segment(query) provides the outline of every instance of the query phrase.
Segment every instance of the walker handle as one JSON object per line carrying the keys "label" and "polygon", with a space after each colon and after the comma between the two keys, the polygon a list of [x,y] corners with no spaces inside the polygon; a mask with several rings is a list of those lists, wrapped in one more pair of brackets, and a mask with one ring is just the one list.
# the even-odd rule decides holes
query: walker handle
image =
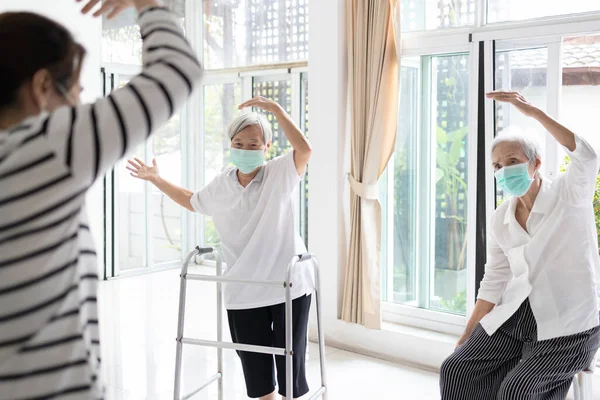
{"label": "walker handle", "polygon": [[305,253],[297,255],[298,259],[297,263],[298,262],[303,262],[311,260],[313,256],[311,253]]}
{"label": "walker handle", "polygon": [[198,255],[208,254],[214,252],[214,248],[212,247],[204,247],[196,246],[196,250],[198,251]]}

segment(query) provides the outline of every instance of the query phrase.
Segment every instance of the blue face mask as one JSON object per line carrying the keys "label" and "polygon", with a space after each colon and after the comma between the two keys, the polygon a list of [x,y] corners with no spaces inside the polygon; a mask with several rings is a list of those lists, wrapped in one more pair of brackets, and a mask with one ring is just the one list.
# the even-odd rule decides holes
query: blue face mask
{"label": "blue face mask", "polygon": [[530,177],[527,167],[528,163],[522,163],[516,165],[506,166],[495,172],[497,186],[504,192],[516,197],[520,197],[527,193],[534,179]]}
{"label": "blue face mask", "polygon": [[230,157],[231,161],[242,173],[247,174],[251,173],[264,164],[264,150],[245,150],[234,148],[230,148]]}

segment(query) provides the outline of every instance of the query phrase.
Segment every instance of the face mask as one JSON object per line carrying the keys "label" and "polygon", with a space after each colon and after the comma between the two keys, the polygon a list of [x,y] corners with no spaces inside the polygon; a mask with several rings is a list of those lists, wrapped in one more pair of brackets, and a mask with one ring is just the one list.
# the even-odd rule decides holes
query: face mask
{"label": "face mask", "polygon": [[264,164],[264,150],[244,150],[233,148],[231,148],[230,155],[231,161],[242,173],[247,174],[252,172]]}
{"label": "face mask", "polygon": [[523,196],[529,189],[533,181],[529,174],[527,167],[527,163],[520,164],[504,167],[495,172],[496,182],[499,188],[504,192],[517,197]]}

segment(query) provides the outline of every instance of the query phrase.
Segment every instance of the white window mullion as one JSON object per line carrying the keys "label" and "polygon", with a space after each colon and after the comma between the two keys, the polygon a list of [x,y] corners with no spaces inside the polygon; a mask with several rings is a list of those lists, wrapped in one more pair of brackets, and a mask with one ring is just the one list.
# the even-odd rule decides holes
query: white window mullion
{"label": "white window mullion", "polygon": [[[302,93],[301,86],[301,72],[294,72],[290,74],[291,76],[291,81],[290,85],[291,89],[291,119],[299,126],[301,126],[301,97]],[[296,216],[295,221],[295,231],[300,233],[301,225],[301,219],[302,215],[300,211],[300,206],[301,190],[303,190],[303,185],[300,183],[298,191],[298,196],[294,196],[293,204],[294,210]]]}
{"label": "white window mullion", "polygon": [[[192,97],[186,106],[182,118],[183,123],[182,130],[181,152],[182,158],[182,184],[194,191],[203,186],[203,168],[199,169],[198,166],[204,166],[204,144],[203,115],[203,87],[201,83],[200,88]],[[203,24],[197,22],[203,20],[202,2],[190,1],[185,1],[185,25],[186,35],[200,62],[204,66],[204,49]],[[182,206],[181,210],[182,232],[182,258],[196,245],[204,243],[203,219],[197,213],[191,214]]]}
{"label": "white window mullion", "polygon": [[[143,265],[145,267],[151,267],[154,261],[153,252],[153,222],[154,214],[153,216],[152,186],[150,182],[144,180],[144,192],[145,214],[145,251]],[[150,166],[153,155],[153,140],[149,140],[145,142],[144,157],[144,162]]]}
{"label": "white window mullion", "polygon": [[432,121],[436,122],[434,115],[435,107],[431,107],[431,93],[435,84],[431,78],[431,57],[422,57],[420,70],[421,94],[420,102],[421,106],[418,145],[417,153],[419,158],[418,167],[417,213],[418,217],[417,232],[417,303],[420,308],[429,308],[429,302],[432,276],[431,272],[434,250],[431,245],[434,241],[434,230],[435,200],[435,187],[432,178],[432,164],[435,172],[435,162],[434,151],[432,151],[431,128]]}
{"label": "white window mullion", "polygon": [[479,28],[485,25],[487,18],[487,0],[475,0],[475,28]]}
{"label": "white window mullion", "polygon": [[[486,99],[484,108],[485,122],[485,166],[491,166],[491,155],[488,149],[495,136],[495,121],[494,102]],[[484,57],[484,89],[486,93],[494,90],[494,54],[492,41],[486,41],[484,44],[484,52],[482,56]],[[496,207],[495,177],[492,168],[486,168],[486,221],[489,221]]]}
{"label": "white window mullion", "polygon": [[394,153],[388,163],[386,173],[381,177],[385,179],[386,193],[386,200],[382,205],[385,209],[385,215],[387,215],[386,222],[384,225],[387,234],[383,236],[386,241],[385,245],[386,251],[384,262],[386,263],[386,289],[387,297],[386,301],[393,301],[394,287],[394,234],[395,223],[394,216],[394,198],[395,188],[394,184],[395,158]]}
{"label": "white window mullion", "polygon": [[[546,108],[549,115],[556,119],[559,118],[560,103],[562,91],[562,40],[558,40],[548,45],[547,87],[547,104]],[[545,154],[544,156],[546,169],[546,173],[550,179],[556,178],[559,168],[557,155],[558,149],[558,145],[555,139],[547,132]]]}
{"label": "white window mullion", "polygon": [[[242,76],[240,75],[242,87],[241,86],[241,91],[242,101],[245,101],[253,97],[253,83],[254,79],[253,76],[250,76],[246,75]],[[246,109],[240,111],[245,112],[250,112],[250,109],[246,108]]]}
{"label": "white window mullion", "polygon": [[471,45],[471,51],[469,57],[470,68],[469,69],[469,97],[468,101],[469,113],[469,130],[467,140],[468,157],[467,162],[468,166],[467,189],[467,292],[466,316],[469,316],[473,309],[475,302],[473,301],[476,297],[475,289],[476,285],[476,257],[477,213],[477,194],[478,190],[477,185],[478,159],[478,124],[479,82],[479,43],[474,41]]}

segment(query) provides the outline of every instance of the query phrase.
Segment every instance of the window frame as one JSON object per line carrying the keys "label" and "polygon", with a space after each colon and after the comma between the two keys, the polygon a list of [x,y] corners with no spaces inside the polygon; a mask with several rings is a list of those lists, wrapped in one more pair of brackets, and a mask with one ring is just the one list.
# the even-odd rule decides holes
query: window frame
{"label": "window frame", "polygon": [[[434,277],[431,273],[431,263],[434,259],[434,231],[431,226],[431,215],[435,214],[434,187],[428,187],[435,184],[431,178],[431,163],[435,160],[430,156],[417,159],[417,196],[420,198],[424,196],[432,209],[425,212],[419,212],[417,227],[417,249],[421,248],[416,257],[417,267],[416,277],[417,281],[417,306],[388,302],[382,299],[382,319],[386,322],[406,325],[451,334],[459,334],[466,324],[466,317],[436,310],[429,309],[430,293]],[[419,91],[417,101],[419,111],[417,117],[418,132],[420,136],[417,140],[419,149],[432,150],[433,143],[430,136],[422,133],[431,133],[431,123],[436,114],[430,110],[432,84],[431,79],[431,62],[433,57],[464,54],[469,56],[469,103],[472,99],[473,70],[472,43],[461,44],[455,43],[448,46],[419,47],[422,42],[407,51],[402,53],[402,58],[419,58],[419,60],[401,60],[402,65],[413,64],[419,67]],[[468,156],[467,177],[467,220],[470,221],[476,204],[471,199],[476,191],[476,185],[472,181],[477,171],[475,152],[470,151],[476,143],[472,138],[476,133],[471,122],[475,113],[469,111],[469,131],[467,139]],[[388,186],[393,180],[393,174],[389,174],[389,166],[395,163],[393,154],[382,178],[386,181],[379,189],[388,192],[382,196],[383,218],[393,209],[393,201],[387,200],[393,197],[393,189]],[[471,293],[469,281],[475,281],[470,276],[469,266],[474,252],[474,229],[469,229],[472,224],[467,222],[467,297]],[[393,225],[384,220],[383,227],[389,232],[381,236],[388,241],[387,246],[382,246],[382,262],[393,262],[393,256],[388,247],[393,241]],[[382,265],[381,269],[389,275],[383,278],[383,284],[390,287],[390,275],[393,276],[393,270]],[[428,190],[423,194],[421,189],[427,186]],[[455,36],[450,40],[455,40],[462,36]],[[419,229],[419,226],[427,226],[427,229]],[[471,311],[467,305],[467,314]],[[416,203],[423,203],[418,198]]]}
{"label": "window frame", "polygon": [[[467,308],[465,317],[398,304],[388,303],[382,298],[382,317],[384,321],[449,333],[457,333],[457,327],[464,327],[473,309],[479,285],[477,281],[483,274],[484,266],[482,257],[476,248],[476,242],[481,241],[480,235],[485,236],[485,225],[495,209],[495,183],[489,151],[485,151],[484,160],[477,160],[478,149],[482,145],[487,149],[495,135],[495,114],[493,102],[482,100],[483,94],[494,89],[494,57],[496,41],[509,40],[524,45],[544,42],[548,49],[547,90],[547,112],[554,117],[559,117],[562,77],[562,38],[596,33],[600,32],[600,11],[570,15],[552,16],[520,21],[486,23],[486,0],[476,0],[475,25],[428,31],[402,33],[400,57],[450,54],[460,52],[469,52],[469,109],[468,158],[467,255]],[[557,159],[558,145],[554,140],[548,140],[544,149],[548,177],[555,177],[559,167]],[[482,198],[485,202],[485,214],[481,214],[477,209],[478,183],[485,186]],[[477,167],[485,165],[483,182],[477,175]],[[389,255],[382,251],[382,264]],[[384,229],[390,229],[384,222]],[[385,174],[382,179],[390,179]],[[382,206],[389,208],[389,203]]]}
{"label": "window frame", "polygon": [[[143,265],[122,270],[119,261],[120,244],[118,222],[120,209],[115,198],[118,194],[119,182],[119,177],[116,172],[116,168],[112,168],[103,179],[104,193],[104,223],[103,270],[103,279],[108,280],[162,271],[178,267],[181,263],[184,254],[192,248],[188,244],[191,232],[185,211],[182,209],[180,213],[181,231],[181,244],[180,259],[158,263],[154,263],[153,247],[147,244],[151,242],[153,231],[151,221],[153,217],[147,210],[151,209],[152,187],[148,181],[143,182],[144,205],[145,247],[143,258]],[[141,66],[115,63],[101,63],[101,70],[105,96],[117,88],[119,81],[131,79],[142,71]],[[190,135],[185,125],[189,113],[186,106],[181,111],[181,179],[184,186],[189,182],[188,174],[190,159],[183,150]],[[153,154],[153,144],[151,140],[144,143],[144,156],[146,163],[148,160],[147,154]]]}
{"label": "window frame", "polygon": [[[269,64],[261,64],[231,68],[207,69],[202,76],[197,93],[187,107],[193,110],[200,110],[195,113],[191,112],[187,114],[187,124],[200,134],[194,135],[190,148],[198,161],[196,165],[204,166],[204,101],[203,97],[204,87],[210,85],[232,83],[240,83],[242,100],[252,98],[253,88],[253,78],[258,78],[290,76],[290,85],[292,92],[290,117],[301,127],[303,123],[302,113],[302,82],[303,74],[308,74],[308,60],[304,61],[280,62]],[[204,16],[201,2],[186,1],[185,22],[189,40],[201,63],[204,61]],[[197,213],[194,213],[189,244],[190,248],[205,241],[205,217]],[[192,168],[194,187],[201,188],[208,183],[204,178],[204,168]],[[300,219],[304,217],[308,224],[308,213],[300,213],[300,196],[294,200],[294,207],[298,217],[295,223],[298,232],[300,228]],[[204,256],[197,256],[195,262],[200,265],[215,266],[214,260],[204,260]],[[298,190],[304,190],[304,180]],[[193,24],[192,21],[201,21]]]}

